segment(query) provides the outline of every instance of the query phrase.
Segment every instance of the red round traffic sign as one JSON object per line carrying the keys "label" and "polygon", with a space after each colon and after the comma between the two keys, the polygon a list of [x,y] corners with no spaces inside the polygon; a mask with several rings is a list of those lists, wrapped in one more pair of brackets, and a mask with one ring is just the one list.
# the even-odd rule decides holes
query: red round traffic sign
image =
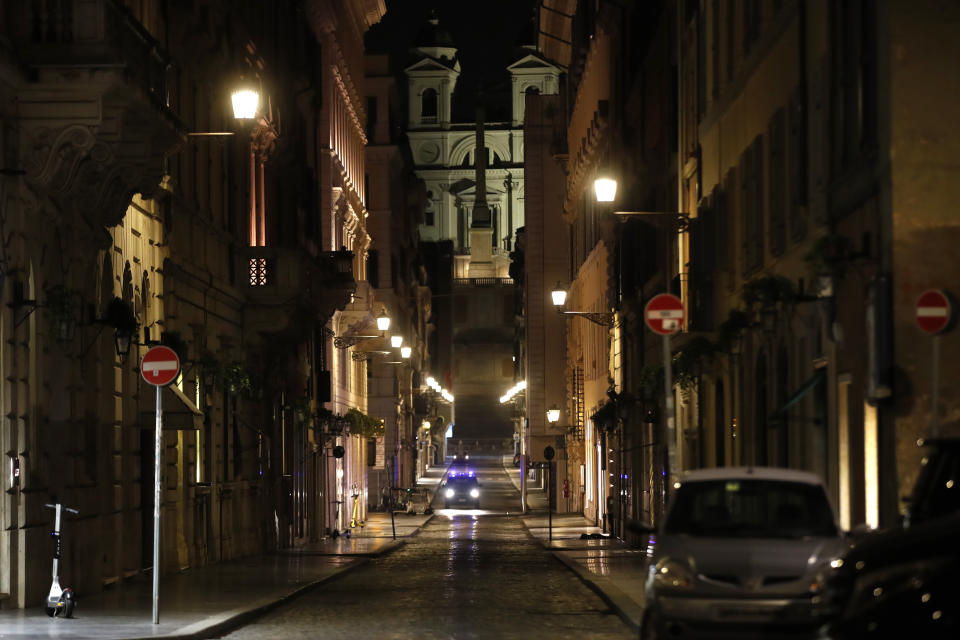
{"label": "red round traffic sign", "polygon": [[140,368],[142,377],[147,383],[157,386],[166,386],[175,380],[180,370],[180,362],[175,350],[161,345],[153,347],[147,351],[141,362]]}
{"label": "red round traffic sign", "polygon": [[916,320],[920,329],[930,334],[937,334],[941,332],[949,325],[952,314],[952,305],[947,295],[942,290],[926,290],[920,297],[917,303],[915,313]]}
{"label": "red round traffic sign", "polygon": [[647,326],[656,333],[663,335],[669,335],[680,331],[684,318],[684,307],[680,298],[671,294],[657,294],[645,306],[644,316]]}

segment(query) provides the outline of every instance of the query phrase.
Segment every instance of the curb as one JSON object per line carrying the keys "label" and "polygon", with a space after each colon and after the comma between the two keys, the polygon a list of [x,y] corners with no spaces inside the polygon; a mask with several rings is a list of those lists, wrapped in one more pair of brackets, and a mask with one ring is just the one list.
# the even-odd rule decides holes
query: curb
{"label": "curb", "polygon": [[544,546],[545,549],[550,550],[554,557],[577,575],[582,582],[604,600],[633,631],[639,634],[641,629],[644,609],[618,587],[608,580],[585,569],[575,560],[570,559]]}
{"label": "curb", "polygon": [[224,635],[232,630],[236,629],[315,588],[338,579],[355,569],[364,566],[372,559],[382,557],[405,545],[407,540],[403,539],[377,553],[355,554],[309,554],[313,555],[335,555],[356,558],[356,561],[337,569],[334,573],[303,585],[280,597],[246,608],[236,609],[212,618],[198,622],[188,625],[180,630],[167,634],[156,634],[126,638],[122,640],[203,640]]}

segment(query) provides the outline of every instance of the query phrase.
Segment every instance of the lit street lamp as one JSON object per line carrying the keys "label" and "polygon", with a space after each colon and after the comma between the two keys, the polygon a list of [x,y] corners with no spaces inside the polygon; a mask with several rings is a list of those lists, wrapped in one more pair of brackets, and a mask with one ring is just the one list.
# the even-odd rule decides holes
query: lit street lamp
{"label": "lit street lamp", "polygon": [[569,311],[564,309],[567,293],[559,282],[551,293],[552,302],[558,313],[566,315],[581,316],[594,323],[611,328],[614,326],[614,314],[610,312],[601,312]]}

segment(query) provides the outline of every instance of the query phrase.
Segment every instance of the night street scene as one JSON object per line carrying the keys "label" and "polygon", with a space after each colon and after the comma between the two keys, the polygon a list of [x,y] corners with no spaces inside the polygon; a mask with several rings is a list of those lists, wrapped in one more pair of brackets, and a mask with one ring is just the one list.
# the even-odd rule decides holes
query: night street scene
{"label": "night street scene", "polygon": [[687,640],[960,640],[960,185],[960,0],[0,0],[0,639]]}

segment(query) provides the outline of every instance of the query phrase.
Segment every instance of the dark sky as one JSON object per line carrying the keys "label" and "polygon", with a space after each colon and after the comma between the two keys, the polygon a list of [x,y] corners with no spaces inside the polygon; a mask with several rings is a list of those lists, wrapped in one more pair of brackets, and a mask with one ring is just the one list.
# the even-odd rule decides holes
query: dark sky
{"label": "dark sky", "polygon": [[400,72],[408,60],[407,51],[421,29],[427,22],[430,8],[435,9],[441,25],[449,31],[459,52],[461,75],[458,85],[458,102],[474,93],[479,82],[489,92],[509,78],[504,68],[516,58],[516,47],[530,32],[533,0],[485,0],[479,3],[466,0],[387,0],[387,12],[383,19],[368,32],[366,42],[368,52],[391,53],[395,71]]}

